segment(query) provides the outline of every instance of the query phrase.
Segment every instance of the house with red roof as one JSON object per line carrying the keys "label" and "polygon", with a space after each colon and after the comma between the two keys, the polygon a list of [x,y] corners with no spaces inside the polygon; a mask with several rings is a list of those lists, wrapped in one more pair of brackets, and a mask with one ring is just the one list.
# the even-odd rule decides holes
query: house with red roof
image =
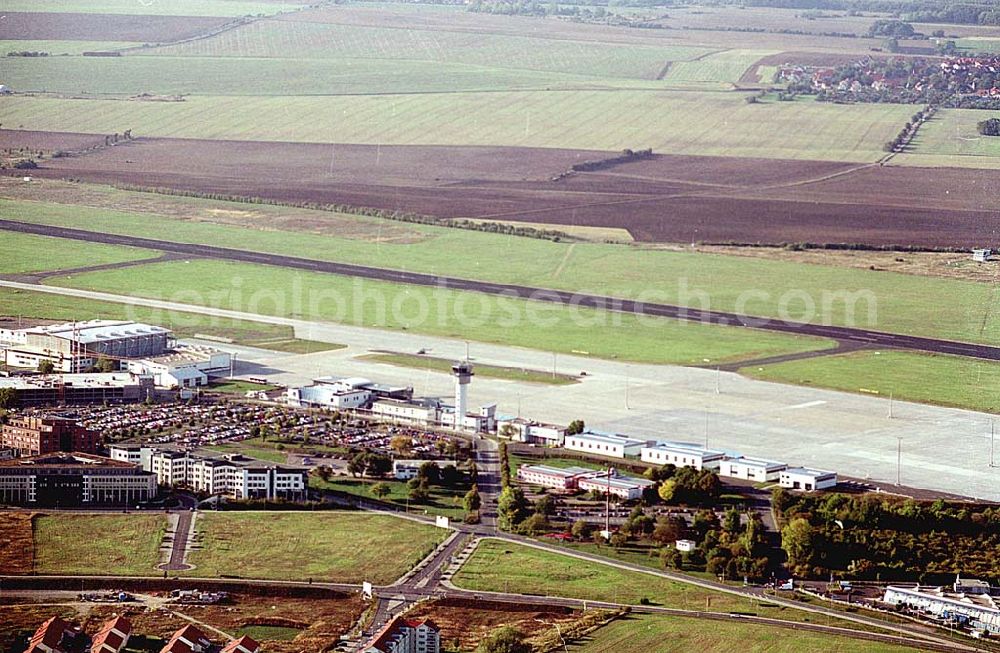
{"label": "house with red roof", "polygon": [[131,623],[124,617],[118,616],[105,623],[101,629],[92,639],[90,653],[120,653],[126,646],[131,635],[132,629]]}
{"label": "house with red roof", "polygon": [[440,632],[436,625],[430,620],[421,620],[407,619],[401,616],[397,616],[388,622],[363,649],[363,653],[440,653]]}
{"label": "house with red roof", "polygon": [[203,632],[193,625],[187,625],[174,633],[174,634],[165,646],[161,649],[160,653],[206,653],[211,646],[211,642]]}
{"label": "house with red roof", "polygon": [[261,649],[259,643],[249,636],[245,635],[230,642],[222,649],[220,653],[259,653]]}
{"label": "house with red roof", "polygon": [[30,641],[25,653],[64,653],[78,633],[68,622],[58,617],[52,617],[43,623],[36,631]]}

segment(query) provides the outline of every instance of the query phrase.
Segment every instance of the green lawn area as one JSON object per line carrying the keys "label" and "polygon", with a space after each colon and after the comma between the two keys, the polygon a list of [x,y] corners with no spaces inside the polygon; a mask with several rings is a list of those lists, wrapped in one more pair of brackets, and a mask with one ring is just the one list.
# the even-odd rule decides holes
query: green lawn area
{"label": "green lawn area", "polygon": [[390,584],[425,557],[447,535],[445,530],[390,516],[347,512],[272,512],[201,512],[196,523],[201,548],[190,553],[189,560],[197,568],[189,573],[201,576],[233,575],[248,578],[302,580],[311,578],[318,581],[353,583],[368,581],[378,584]]}
{"label": "green lawn area", "polygon": [[[155,258],[160,255],[158,252],[136,248],[115,246],[4,231],[2,237],[3,254],[0,258],[0,274],[15,274],[56,270],[61,270]],[[59,256],[48,255],[58,250]]]}
{"label": "green lawn area", "polygon": [[[66,54],[75,55],[90,51],[98,51],[111,50],[141,45],[133,42],[115,41],[44,40],[0,40],[0,56],[12,51],[19,52],[27,51],[32,52],[46,52],[53,56]],[[13,80],[16,76],[13,72],[19,64],[14,64],[16,58],[6,58],[4,62],[4,77],[11,75],[12,82],[7,84],[19,90],[24,90],[20,85],[13,85]],[[41,60],[36,57],[31,60]]]}
{"label": "green lawn area", "polygon": [[183,102],[131,102],[14,96],[0,104],[0,123],[22,129],[112,134],[126,124],[143,136],[339,143],[536,146],[620,151],[625,148],[652,147],[655,151],[683,154],[853,161],[875,161],[883,155],[881,144],[892,138],[913,112],[908,105],[841,105],[811,101],[746,103],[741,95],[709,92],[594,89],[590,90],[475,92],[385,95],[269,97],[189,97]]}
{"label": "green lawn area", "polygon": [[213,392],[243,394],[249,391],[269,391],[277,389],[278,386],[270,385],[264,385],[247,381],[235,380],[227,380],[210,383],[206,389]]}
{"label": "green lawn area", "polygon": [[[172,202],[148,207],[151,212],[138,213],[47,202],[0,200],[0,212],[20,220],[99,231],[255,250],[398,269],[403,261],[409,271],[570,290],[577,290],[677,304],[698,304],[700,296],[707,296],[710,308],[769,317],[780,316],[783,305],[792,319],[808,317],[804,310],[808,303],[816,308],[815,321],[923,336],[996,344],[1000,343],[1000,313],[991,309],[996,299],[991,285],[977,282],[838,267],[600,243],[557,243],[545,240],[500,236],[483,232],[382,221],[386,232],[401,232],[399,242],[376,242],[367,235],[378,231],[379,221],[327,213],[331,225],[350,236],[322,235],[214,224],[157,215],[156,211],[177,211],[178,217],[209,210],[209,200],[192,200],[177,206],[190,207],[179,211]],[[115,193],[115,205],[125,206],[163,198],[140,193]],[[275,222],[280,222],[279,207],[241,205]],[[297,209],[286,209],[291,215],[320,220]],[[220,212],[229,210],[231,203],[218,203]],[[956,310],[940,311],[942,305],[955,305]],[[748,289],[758,293],[746,299]]]}
{"label": "green lawn area", "polygon": [[692,87],[724,87],[738,82],[744,73],[763,57],[777,53],[772,50],[729,50],[707,56],[696,61],[679,61],[673,62],[664,78],[664,82],[671,86]]}
{"label": "green lawn area", "polygon": [[131,575],[157,575],[155,567],[160,561],[159,549],[167,524],[166,516],[147,514],[62,514],[40,516],[34,518],[35,561],[34,572],[41,574]]}
{"label": "green lawn area", "polygon": [[566,651],[570,653],[642,653],[655,650],[659,653],[699,651],[709,652],[738,650],[748,653],[799,653],[803,651],[836,651],[840,653],[902,653],[912,648],[855,639],[844,636],[813,633],[740,622],[709,621],[694,618],[636,615],[617,620],[593,633],[580,642],[570,645]]}
{"label": "green lawn area", "polygon": [[1000,138],[983,136],[977,132],[977,122],[998,116],[998,112],[969,109],[942,109],[922,127],[913,142],[911,151],[893,158],[892,164],[931,167],[943,166],[996,169],[1000,167]]}
{"label": "green lawn area", "polygon": [[[466,514],[463,505],[463,496],[468,490],[468,486],[461,486],[454,489],[447,489],[436,486],[430,487],[430,497],[428,503],[420,504],[407,500],[409,491],[406,481],[361,479],[337,476],[332,476],[328,482],[314,476],[310,478],[310,486],[316,489],[337,491],[370,499],[376,499],[392,503],[401,508],[405,508],[414,513],[446,516],[453,520],[463,520]],[[380,499],[371,492],[371,486],[380,482],[390,487],[390,494]]]}
{"label": "green lawn area", "polygon": [[167,2],[144,2],[133,0],[5,0],[3,10],[7,12],[105,13],[149,15],[214,16],[233,17],[254,14],[271,14],[303,7],[306,3],[284,3],[265,0],[171,0]]}
{"label": "green lawn area", "polygon": [[[477,376],[551,385],[566,385],[577,383],[579,379],[575,376],[534,369],[497,366],[474,363],[474,371]],[[456,361],[424,355],[385,352],[363,355],[358,358],[370,361],[398,366],[445,372],[449,372]]]}
{"label": "green lawn area", "polygon": [[829,348],[833,343],[829,340],[797,337],[782,334],[552,305],[539,302],[427,287],[409,286],[315,273],[300,273],[289,269],[205,260],[144,265],[124,271],[111,270],[48,280],[53,285],[130,294],[265,314],[338,322],[358,326],[408,330],[414,332],[560,352],[587,351],[593,356],[657,363],[683,364],[745,360],[787,352]]}
{"label": "green lawn area", "polygon": [[793,361],[763,367],[742,368],[741,373],[755,378],[855,392],[875,392],[884,397],[892,395],[895,399],[951,406],[1000,414],[1000,362],[971,359],[963,357],[898,351],[861,351],[846,354]]}

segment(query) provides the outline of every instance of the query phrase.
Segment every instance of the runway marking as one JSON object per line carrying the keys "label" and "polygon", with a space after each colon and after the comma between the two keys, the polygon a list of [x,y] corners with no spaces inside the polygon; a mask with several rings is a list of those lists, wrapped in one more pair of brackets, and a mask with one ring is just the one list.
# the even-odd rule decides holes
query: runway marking
{"label": "runway marking", "polygon": [[807,402],[790,406],[783,407],[778,410],[795,410],[807,408],[814,407],[827,404],[828,402],[824,400],[814,400],[816,401]]}

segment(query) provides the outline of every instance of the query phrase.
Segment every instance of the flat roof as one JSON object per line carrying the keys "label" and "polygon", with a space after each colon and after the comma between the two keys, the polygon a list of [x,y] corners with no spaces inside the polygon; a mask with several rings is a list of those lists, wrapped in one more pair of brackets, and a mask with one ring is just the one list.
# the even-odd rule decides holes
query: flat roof
{"label": "flat roof", "polygon": [[39,468],[87,468],[108,467],[139,470],[138,466],[131,463],[89,454],[73,452],[71,453],[61,452],[28,457],[17,458],[10,460],[0,461],[0,468],[22,468],[26,467]]}
{"label": "flat roof", "polygon": [[9,387],[18,390],[53,388],[62,385],[76,387],[101,387],[114,386],[121,387],[134,384],[138,382],[137,376],[129,373],[82,373],[80,374],[59,374],[32,376],[0,377],[0,388]]}
{"label": "flat roof", "polygon": [[612,476],[609,482],[606,474],[581,479],[579,483],[588,483],[594,485],[605,487],[609,486],[615,488],[625,489],[651,487],[654,483],[648,480],[634,477],[620,476]]}
{"label": "flat roof", "polygon": [[560,477],[563,478],[581,474],[594,473],[596,470],[574,466],[562,468],[543,465],[522,465],[518,470],[523,470]]}
{"label": "flat roof", "polygon": [[640,440],[619,435],[586,432],[566,437],[572,437],[581,438],[604,443],[628,446],[640,445],[644,445],[649,442],[645,440]]}
{"label": "flat roof", "polygon": [[971,595],[960,593],[949,592],[940,587],[934,587],[922,588],[918,586],[914,588],[899,587],[890,585],[886,587],[886,592],[894,591],[966,607],[972,607],[993,612],[1000,613],[1000,608],[992,596],[979,594]]}
{"label": "flat roof", "polygon": [[733,459],[729,462],[733,462],[747,465],[761,467],[787,467],[786,463],[775,461],[741,456]]}
{"label": "flat roof", "polygon": [[82,344],[88,344],[126,338],[170,334],[172,331],[163,327],[128,321],[94,320],[91,321],[32,327],[23,330],[24,333],[52,336],[67,339],[73,339]]}
{"label": "flat roof", "polygon": [[809,468],[797,467],[791,467],[781,471],[783,473],[814,477],[831,476],[836,475],[836,472],[819,470]]}
{"label": "flat roof", "polygon": [[701,448],[666,442],[658,442],[656,444],[644,447],[644,449],[652,449],[692,455],[696,454],[705,457],[713,456],[718,457],[725,456],[725,452]]}

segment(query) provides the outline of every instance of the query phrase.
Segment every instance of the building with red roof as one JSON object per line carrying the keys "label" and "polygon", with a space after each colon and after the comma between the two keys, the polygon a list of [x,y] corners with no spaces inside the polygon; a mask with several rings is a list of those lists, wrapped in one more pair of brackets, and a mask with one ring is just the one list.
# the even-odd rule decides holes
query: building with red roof
{"label": "building with red roof", "polygon": [[401,616],[397,616],[388,622],[363,649],[363,653],[440,653],[440,632],[436,625],[430,620],[421,620],[407,619]]}
{"label": "building with red roof", "polygon": [[201,630],[192,625],[188,625],[175,632],[166,645],[161,649],[160,653],[205,653],[211,647],[211,643]]}
{"label": "building with red roof", "polygon": [[245,635],[230,642],[222,649],[220,653],[260,653],[260,644],[250,637]]}
{"label": "building with red roof", "polygon": [[58,617],[52,617],[43,623],[36,631],[30,641],[25,653],[64,653],[78,633],[69,623]]}
{"label": "building with red roof", "polygon": [[107,621],[99,632],[92,639],[90,653],[120,653],[126,646],[131,635],[132,629],[131,623],[125,617],[119,616]]}

